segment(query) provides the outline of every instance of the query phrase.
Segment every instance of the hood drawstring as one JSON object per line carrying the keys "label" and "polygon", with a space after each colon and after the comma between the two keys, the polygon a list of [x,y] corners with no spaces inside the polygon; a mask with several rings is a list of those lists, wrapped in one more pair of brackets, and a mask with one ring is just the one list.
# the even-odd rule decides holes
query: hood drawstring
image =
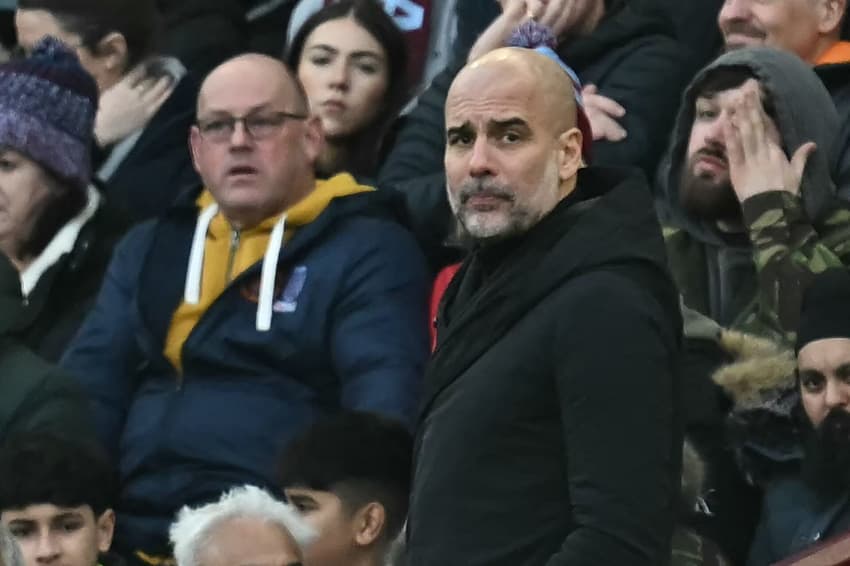
{"label": "hood drawstring", "polygon": [[[261,332],[270,331],[272,318],[276,276],[280,251],[282,250],[286,223],[286,214],[275,223],[264,256],[261,272],[259,299],[256,317],[256,329]],[[206,238],[210,224],[219,211],[218,205],[214,203],[204,209],[198,217],[192,243],[184,293],[184,301],[188,304],[197,305],[200,301]]]}
{"label": "hood drawstring", "polygon": [[280,251],[283,245],[286,221],[285,213],[276,223],[271,233],[269,242],[264,257],[261,273],[259,300],[256,318],[256,329],[261,332],[266,332],[270,330],[273,310],[274,293],[275,289],[274,285],[276,276]]}
{"label": "hood drawstring", "polygon": [[205,248],[205,242],[207,233],[212,220],[218,212],[219,208],[217,204],[213,203],[203,210],[198,219],[193,238],[188,268],[184,293],[184,301],[189,304],[196,305],[200,303],[201,286]]}

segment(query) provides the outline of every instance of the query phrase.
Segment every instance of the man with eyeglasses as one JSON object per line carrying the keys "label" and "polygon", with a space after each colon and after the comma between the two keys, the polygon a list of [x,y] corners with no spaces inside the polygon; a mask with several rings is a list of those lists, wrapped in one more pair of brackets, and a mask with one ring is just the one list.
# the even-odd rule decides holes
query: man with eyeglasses
{"label": "man with eyeglasses", "polygon": [[230,486],[247,483],[272,488],[279,449],[318,417],[344,409],[372,411],[412,423],[427,347],[426,307],[428,280],[425,264],[412,236],[396,222],[393,199],[342,174],[318,181],[312,172],[324,141],[319,120],[310,115],[303,91],[281,62],[261,55],[244,55],[220,65],[203,83],[190,136],[194,164],[205,186],[158,220],[135,228],[117,249],[96,305],[62,362],[90,394],[101,439],[120,461],[122,488],[116,511],[120,519],[115,543],[118,550],[154,564],[168,553],[165,529],[180,505],[209,502]]}

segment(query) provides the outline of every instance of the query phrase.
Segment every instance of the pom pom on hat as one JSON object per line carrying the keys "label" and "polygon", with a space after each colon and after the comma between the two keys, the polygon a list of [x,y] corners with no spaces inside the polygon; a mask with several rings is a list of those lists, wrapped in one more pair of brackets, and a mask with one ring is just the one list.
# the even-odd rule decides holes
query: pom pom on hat
{"label": "pom pom on hat", "polygon": [[557,39],[551,29],[533,20],[529,20],[516,28],[509,39],[508,46],[525,48],[530,49],[535,49],[539,47],[548,47],[554,50],[557,46]]}
{"label": "pom pom on hat", "polygon": [[518,27],[512,34],[507,46],[534,50],[555,62],[572,81],[577,114],[577,126],[582,133],[582,154],[585,162],[590,163],[593,137],[591,125],[586,113],[583,99],[581,82],[576,72],[564,62],[556,52],[557,40],[550,28],[533,20],[529,20]]}

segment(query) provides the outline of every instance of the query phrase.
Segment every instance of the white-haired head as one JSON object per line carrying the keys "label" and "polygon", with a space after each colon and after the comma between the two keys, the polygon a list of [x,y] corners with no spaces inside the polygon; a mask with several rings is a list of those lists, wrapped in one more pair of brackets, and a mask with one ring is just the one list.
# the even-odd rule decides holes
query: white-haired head
{"label": "white-haired head", "polygon": [[26,566],[19,547],[13,536],[5,526],[0,523],[0,566]]}
{"label": "white-haired head", "polygon": [[176,520],[170,528],[170,539],[173,546],[174,556],[178,566],[198,566],[198,554],[209,542],[209,537],[216,527],[229,520],[242,518],[257,519],[279,527],[290,535],[301,551],[315,539],[317,533],[303,519],[292,506],[278,500],[266,491],[254,486],[243,486],[231,490],[223,495],[219,501],[194,508],[184,507],[179,513]]}

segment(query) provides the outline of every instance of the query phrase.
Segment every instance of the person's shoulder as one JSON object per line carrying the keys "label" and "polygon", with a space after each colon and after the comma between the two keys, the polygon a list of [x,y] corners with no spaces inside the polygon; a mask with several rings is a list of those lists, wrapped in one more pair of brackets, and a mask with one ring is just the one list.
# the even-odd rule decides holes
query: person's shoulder
{"label": "person's shoulder", "polygon": [[[384,190],[376,190],[370,192],[351,195],[338,199],[339,207],[335,214],[336,220],[333,230],[337,233],[338,239],[346,241],[350,245],[358,247],[371,246],[383,247],[394,243],[391,239],[412,240],[412,235],[405,225],[406,215],[403,202],[397,194]],[[355,241],[350,240],[352,235],[360,237]]]}
{"label": "person's shoulder", "polygon": [[0,345],[0,374],[4,375],[3,385],[0,389],[0,396],[5,397],[9,396],[23,398],[33,392],[46,389],[67,387],[70,379],[55,366],[34,353],[15,339],[6,337]]}
{"label": "person's shoulder", "polygon": [[121,238],[118,244],[124,250],[130,249],[137,250],[146,249],[151,243],[153,237],[162,219],[150,219],[130,227]]}
{"label": "person's shoulder", "polygon": [[806,504],[814,496],[811,489],[797,474],[783,474],[770,480],[765,487],[764,492],[765,503],[768,508],[774,511],[789,510],[794,510]]}
{"label": "person's shoulder", "polygon": [[639,310],[648,296],[647,291],[641,287],[637,279],[632,277],[628,266],[620,266],[616,269],[600,266],[576,275],[564,281],[560,288],[560,293],[565,300],[577,305],[594,305],[598,308],[604,305],[610,306],[614,305]]}

